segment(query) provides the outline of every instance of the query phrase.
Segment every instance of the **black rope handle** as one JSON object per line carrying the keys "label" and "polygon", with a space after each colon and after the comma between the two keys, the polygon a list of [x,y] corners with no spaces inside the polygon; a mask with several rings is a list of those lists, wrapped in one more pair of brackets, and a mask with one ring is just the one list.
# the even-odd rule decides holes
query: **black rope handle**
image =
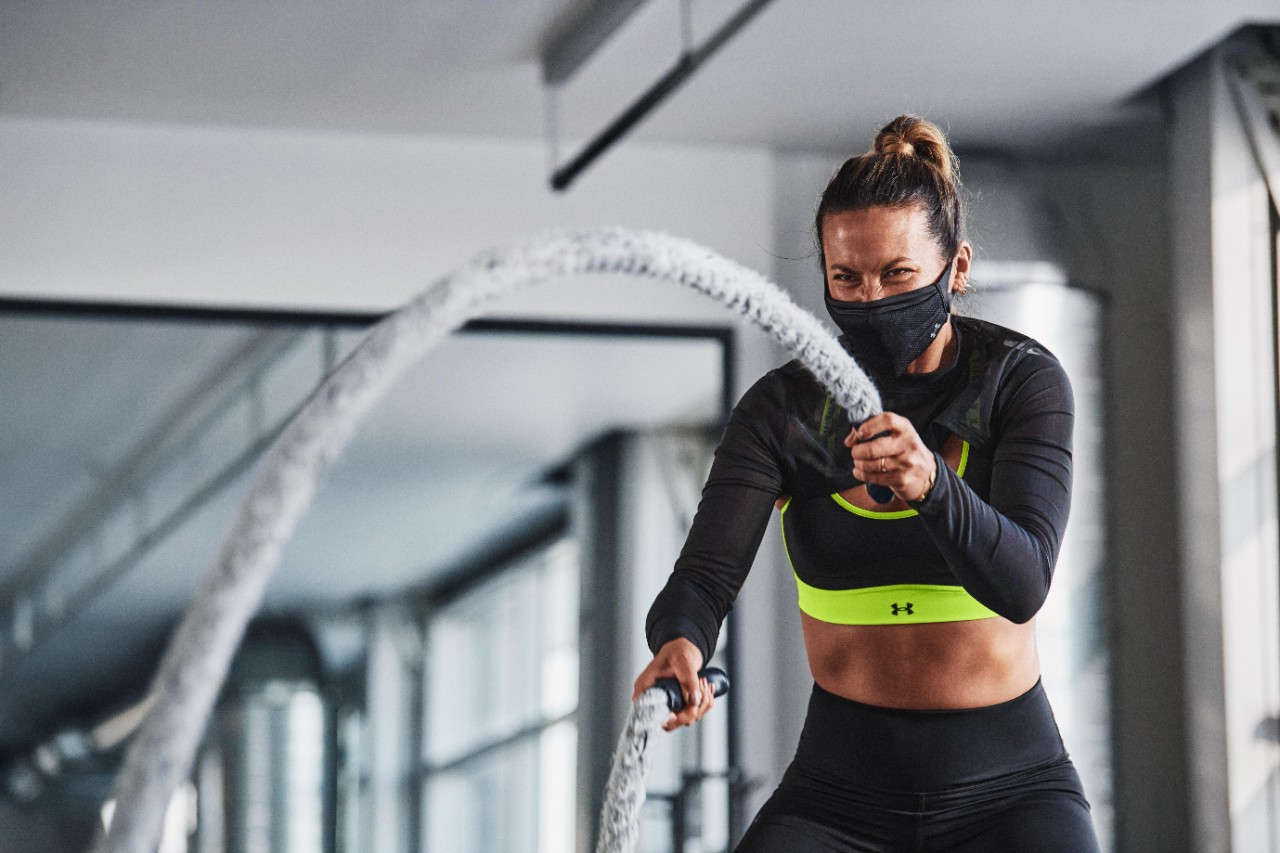
{"label": "black rope handle", "polygon": [[[653,686],[662,690],[667,694],[668,706],[672,712],[679,712],[684,706],[684,697],[679,683],[676,678],[669,677],[657,680]],[[727,675],[722,669],[712,667],[704,669],[698,673],[698,677],[707,679],[713,691],[714,697],[719,697],[728,692],[730,685]]]}

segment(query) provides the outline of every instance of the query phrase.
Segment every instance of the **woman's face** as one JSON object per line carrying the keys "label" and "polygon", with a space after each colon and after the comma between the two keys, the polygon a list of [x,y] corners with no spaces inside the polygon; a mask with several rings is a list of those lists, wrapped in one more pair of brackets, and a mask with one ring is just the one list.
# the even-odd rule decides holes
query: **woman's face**
{"label": "woman's face", "polygon": [[[830,214],[823,219],[821,234],[827,284],[831,297],[841,301],[866,302],[918,289],[933,284],[943,272],[949,260],[929,232],[927,216],[920,204],[904,207],[879,206]],[[962,292],[969,269],[971,250],[967,243],[961,243],[949,285],[952,292]]]}

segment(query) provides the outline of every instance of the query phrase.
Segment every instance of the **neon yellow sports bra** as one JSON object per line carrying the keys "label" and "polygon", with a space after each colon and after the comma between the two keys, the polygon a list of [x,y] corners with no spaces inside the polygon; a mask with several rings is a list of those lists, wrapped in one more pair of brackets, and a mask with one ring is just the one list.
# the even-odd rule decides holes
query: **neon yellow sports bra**
{"label": "neon yellow sports bra", "polygon": [[[796,579],[800,611],[823,622],[853,625],[913,624],[966,621],[990,618],[998,615],[972,597],[958,582],[929,538],[914,509],[883,511],[863,509],[836,493],[799,500],[789,498],[779,513],[783,542]],[[964,442],[956,472],[963,478],[969,465],[970,445]]]}

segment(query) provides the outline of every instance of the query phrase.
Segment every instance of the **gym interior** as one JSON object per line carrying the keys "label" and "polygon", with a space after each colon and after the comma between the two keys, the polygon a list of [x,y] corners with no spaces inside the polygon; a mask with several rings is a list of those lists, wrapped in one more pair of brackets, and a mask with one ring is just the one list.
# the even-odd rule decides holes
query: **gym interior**
{"label": "gym interior", "polygon": [[[896,114],[913,113],[940,124],[958,152],[975,255],[971,290],[956,309],[1032,335],[1060,358],[1076,392],[1075,479],[1070,524],[1037,632],[1044,681],[1106,852],[1280,852],[1280,12],[1273,1],[851,4],[842,0],[275,0],[4,1],[0,3],[0,802],[0,851],[87,851],[113,821],[115,781],[163,691],[155,676],[176,629],[218,558],[264,458],[313,393],[401,305],[482,253],[574,229],[621,227],[685,237],[763,275],[827,323],[812,219],[832,171]],[[676,284],[615,271],[530,282],[461,321],[387,388],[329,467],[281,553],[164,813],[157,853],[586,853],[594,848],[611,756],[631,706],[631,684],[648,660],[644,616],[679,552],[730,408],[761,374],[793,358],[775,339],[722,304]],[[791,570],[775,523],[727,622],[714,660],[733,687],[700,724],[652,739],[638,850],[704,853],[730,851],[792,758],[811,687]]]}

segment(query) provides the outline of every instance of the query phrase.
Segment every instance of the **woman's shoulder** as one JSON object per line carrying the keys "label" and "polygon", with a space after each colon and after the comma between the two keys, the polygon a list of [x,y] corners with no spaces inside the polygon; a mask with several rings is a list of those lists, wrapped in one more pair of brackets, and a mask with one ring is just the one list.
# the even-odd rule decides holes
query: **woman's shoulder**
{"label": "woman's shoulder", "polygon": [[1028,357],[1034,359],[1043,358],[1057,362],[1056,357],[1040,342],[1023,333],[987,320],[967,316],[953,315],[952,320],[960,330],[961,335],[979,347],[994,354],[1016,353],[1021,357]]}
{"label": "woman's shoulder", "polygon": [[1073,404],[1070,381],[1060,362],[1048,348],[1030,336],[988,321],[967,317],[953,317],[962,340],[962,355],[967,376],[963,389],[939,419],[941,423],[979,448],[985,447],[1005,430],[1010,420],[1046,409],[1071,411]]}
{"label": "woman's shoulder", "polygon": [[996,384],[1002,386],[1028,375],[1043,373],[1067,382],[1066,373],[1057,357],[1041,342],[1023,333],[986,320],[970,317],[952,317],[965,341],[969,359],[971,378],[977,378],[979,369],[992,372]]}
{"label": "woman's shoulder", "polygon": [[827,392],[809,370],[797,359],[764,373],[744,394],[734,408],[729,425],[738,425],[778,443],[780,447],[785,444],[794,427],[822,423],[829,419],[834,423],[843,416],[843,410],[830,399]]}
{"label": "woman's shoulder", "polygon": [[765,373],[743,394],[739,407],[745,404],[751,406],[770,405],[788,408],[800,400],[817,397],[825,397],[826,393],[816,378],[800,360],[794,359]]}

